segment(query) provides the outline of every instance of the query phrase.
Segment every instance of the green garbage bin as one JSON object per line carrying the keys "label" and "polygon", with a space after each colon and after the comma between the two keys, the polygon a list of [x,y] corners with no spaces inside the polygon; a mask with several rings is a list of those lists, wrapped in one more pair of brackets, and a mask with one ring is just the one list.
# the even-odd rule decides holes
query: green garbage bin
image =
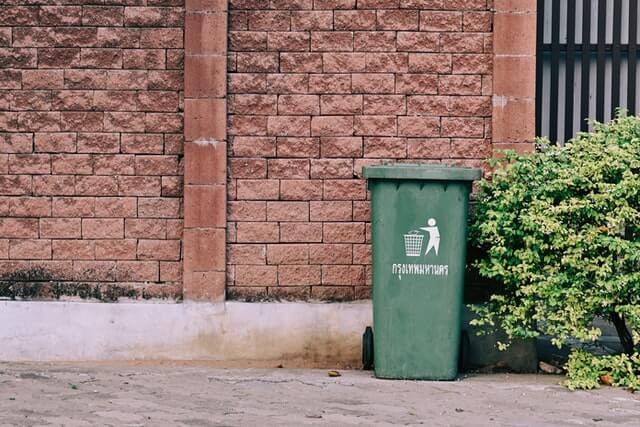
{"label": "green garbage bin", "polygon": [[374,371],[378,378],[407,379],[449,380],[456,378],[460,343],[463,287],[465,266],[468,199],[472,181],[481,178],[481,170],[477,169],[431,165],[396,164],[366,167],[364,172],[371,195],[373,271],[373,315]]}

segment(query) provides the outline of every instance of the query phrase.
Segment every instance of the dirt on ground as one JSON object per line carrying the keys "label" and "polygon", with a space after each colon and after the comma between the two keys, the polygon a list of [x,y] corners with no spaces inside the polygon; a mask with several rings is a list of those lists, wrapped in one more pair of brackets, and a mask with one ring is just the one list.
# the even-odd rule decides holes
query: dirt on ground
{"label": "dirt on ground", "polygon": [[572,392],[559,385],[563,376],[500,374],[462,376],[458,381],[440,382],[384,380],[375,379],[370,371],[340,371],[340,376],[330,377],[327,370],[260,369],[226,369],[195,363],[35,364],[0,363],[0,426],[165,426],[292,426],[315,425],[338,426],[424,425],[429,426],[640,426],[640,397],[627,391],[607,387],[598,390]]}

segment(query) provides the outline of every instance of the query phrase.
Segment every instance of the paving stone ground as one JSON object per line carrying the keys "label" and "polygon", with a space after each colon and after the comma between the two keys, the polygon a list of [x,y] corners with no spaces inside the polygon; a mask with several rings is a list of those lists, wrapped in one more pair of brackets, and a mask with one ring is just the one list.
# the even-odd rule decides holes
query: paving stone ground
{"label": "paving stone ground", "polygon": [[481,374],[464,376],[459,381],[447,382],[392,381],[375,379],[369,371],[341,371],[341,377],[329,377],[326,370],[258,369],[224,369],[204,364],[161,363],[77,364],[28,364],[0,363],[0,426],[41,426],[48,425],[81,426],[99,425],[112,426],[290,426],[315,425],[338,426],[420,425],[433,426],[576,426],[638,426],[640,421],[640,397],[624,390],[605,388],[599,390],[571,392],[558,385],[563,377],[549,375]]}

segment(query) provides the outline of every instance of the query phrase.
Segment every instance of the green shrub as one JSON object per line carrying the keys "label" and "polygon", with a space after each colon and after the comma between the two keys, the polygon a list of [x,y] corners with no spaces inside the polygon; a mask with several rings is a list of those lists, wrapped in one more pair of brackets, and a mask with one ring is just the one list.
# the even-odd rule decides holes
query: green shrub
{"label": "green shrub", "polygon": [[478,325],[494,325],[497,319],[509,338],[549,335],[557,347],[575,340],[586,342],[597,340],[602,332],[591,323],[597,315],[609,320],[615,325],[625,351],[629,356],[635,352],[638,341],[631,333],[640,329],[640,118],[620,115],[608,124],[595,124],[593,133],[582,133],[563,147],[549,146],[530,155],[508,154],[505,159],[494,162],[495,170],[491,179],[481,182],[475,220],[470,234],[486,255],[478,263],[479,273],[500,283],[500,293],[492,296],[486,305],[473,307],[480,317],[474,322]]}
{"label": "green shrub", "polygon": [[624,353],[619,355],[596,356],[582,350],[574,350],[571,354],[568,362],[565,366],[567,373],[567,379],[562,383],[571,390],[580,389],[591,389],[598,388],[602,382],[608,385],[623,387],[636,392],[640,387],[640,355],[636,353],[630,356]]}

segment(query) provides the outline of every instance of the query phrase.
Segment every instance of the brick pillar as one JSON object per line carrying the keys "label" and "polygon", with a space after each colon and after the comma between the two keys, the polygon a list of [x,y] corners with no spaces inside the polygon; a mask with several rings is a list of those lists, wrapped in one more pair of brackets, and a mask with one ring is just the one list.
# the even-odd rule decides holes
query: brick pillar
{"label": "brick pillar", "polygon": [[533,142],[535,135],[535,107],[536,21],[536,0],[495,0],[494,33],[494,57],[492,133],[494,150],[514,149],[520,152],[532,151],[534,146]]}
{"label": "brick pillar", "polygon": [[226,168],[226,70],[227,4],[225,0],[187,0],[185,20],[185,68],[184,79],[185,97],[184,114],[185,118],[184,227],[184,296],[186,300],[213,301],[224,301],[225,288]]}

